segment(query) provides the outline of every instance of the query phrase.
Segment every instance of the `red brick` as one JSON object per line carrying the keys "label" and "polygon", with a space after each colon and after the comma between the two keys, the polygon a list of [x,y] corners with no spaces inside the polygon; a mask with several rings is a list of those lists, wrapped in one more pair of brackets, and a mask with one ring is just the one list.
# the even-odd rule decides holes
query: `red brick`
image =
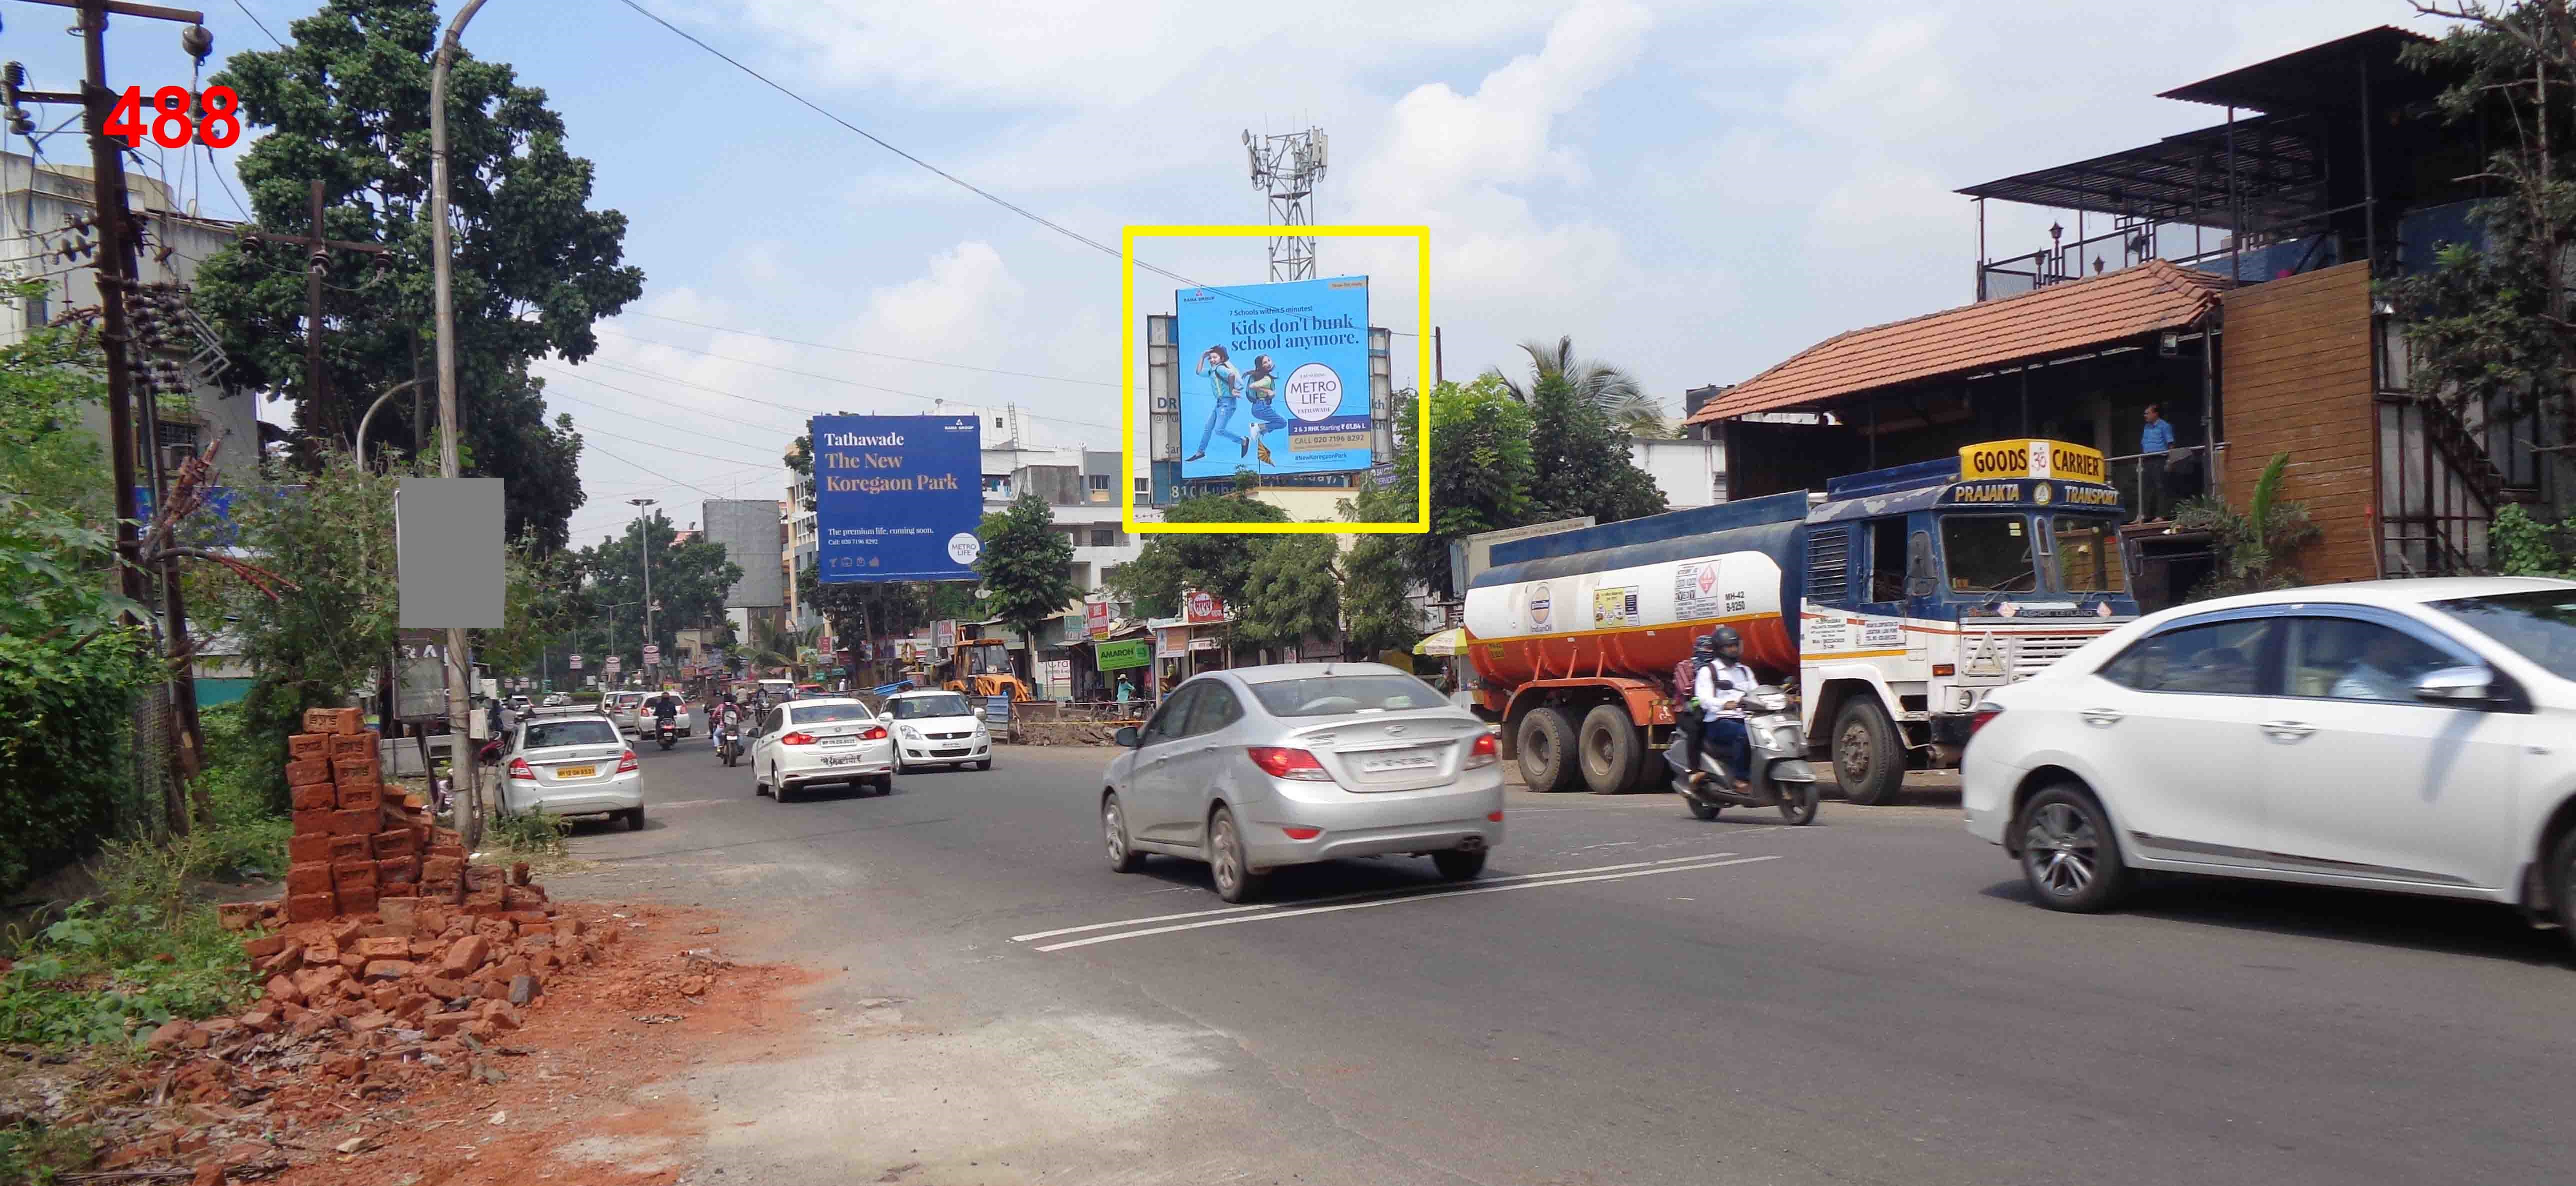
{"label": "red brick", "polygon": [[303,961],[316,966],[335,965],[341,959],[342,948],[326,936],[315,940],[305,948],[302,954]]}
{"label": "red brick", "polygon": [[342,734],[358,734],[363,727],[363,715],[358,708],[327,708],[323,709],[307,709],[304,715],[304,732],[309,733]]}
{"label": "red brick", "polygon": [[419,878],[425,885],[460,881],[463,863],[460,858],[441,856],[433,856],[425,861]]}
{"label": "red brick", "polygon": [[416,966],[407,960],[395,959],[375,959],[365,964],[363,974],[366,980],[384,982],[399,980],[413,972]]}
{"label": "red brick", "polygon": [[337,913],[333,893],[290,895],[288,899],[288,917],[291,922],[315,921],[328,918]]}
{"label": "red brick", "polygon": [[290,787],[332,782],[332,767],[328,758],[312,758],[288,762],[285,772],[286,779]]}
{"label": "red brick", "polygon": [[424,991],[441,1000],[451,1000],[467,994],[467,986],[459,981],[442,975],[432,975],[423,984]]}
{"label": "red brick", "polygon": [[399,903],[391,902],[380,902],[379,911],[389,934],[399,934],[407,940],[419,930],[419,912],[416,900],[407,899]]}
{"label": "red brick", "polygon": [[371,959],[404,959],[408,957],[410,944],[407,939],[392,937],[370,937],[360,939],[356,947],[357,952]]}
{"label": "red brick", "polygon": [[328,738],[328,756],[336,760],[345,757],[360,757],[375,758],[378,753],[379,734],[373,730],[362,730],[356,732],[333,735]]}
{"label": "red brick", "polygon": [[333,876],[331,865],[317,863],[292,864],[288,871],[286,881],[287,892],[290,896],[326,893],[332,888]]}
{"label": "red brick", "polygon": [[418,852],[413,833],[407,829],[378,832],[371,839],[371,852],[379,860],[395,857],[415,856]]}
{"label": "red brick", "polygon": [[498,867],[486,865],[468,865],[465,877],[468,889],[473,892],[498,891],[506,887],[506,871]]}
{"label": "red brick", "polygon": [[274,976],[266,983],[265,990],[268,998],[276,1001],[301,1003],[305,998],[306,994],[296,981],[284,976]]}
{"label": "red brick", "polygon": [[358,842],[357,855],[371,859],[367,838],[376,830],[375,812],[369,809],[339,809],[330,814],[330,831],[336,835],[351,837]]}
{"label": "red brick", "polygon": [[376,862],[378,871],[377,880],[379,888],[397,884],[413,884],[417,875],[417,860],[409,857],[395,857]]}
{"label": "red brick", "polygon": [[353,1032],[366,1033],[389,1028],[395,1023],[395,1017],[385,1013],[371,1011],[348,1020],[348,1028]]}
{"label": "red brick", "polygon": [[285,935],[268,935],[245,940],[245,955],[254,960],[266,959],[283,951],[288,941]]}
{"label": "red brick", "polygon": [[320,1003],[336,996],[339,985],[345,982],[345,973],[335,965],[309,968],[293,977],[293,987],[299,991],[301,1001],[318,1007]]}
{"label": "red brick", "polygon": [[360,890],[342,890],[337,892],[341,913],[354,915],[372,913],[375,909],[379,895],[377,890],[371,888]]}
{"label": "red brick", "polygon": [[299,761],[316,758],[329,758],[329,735],[320,733],[299,733],[288,737],[290,761]]}
{"label": "red brick", "polygon": [[543,888],[532,885],[512,885],[504,888],[504,902],[506,907],[515,913],[532,913],[543,919],[543,910],[548,900]]}
{"label": "red brick", "polygon": [[443,1038],[455,1035],[468,1024],[479,1019],[471,1012],[452,1012],[431,1016],[426,1019],[424,1030],[431,1038]]}
{"label": "red brick", "polygon": [[372,860],[369,842],[364,835],[336,835],[331,836],[330,859],[334,862],[349,860]]}
{"label": "red brick", "polygon": [[285,948],[261,961],[255,969],[259,974],[270,976],[293,972],[302,966],[304,947],[301,943],[290,942]]}
{"label": "red brick", "polygon": [[296,812],[327,811],[335,809],[338,805],[338,789],[327,782],[290,787],[291,809]]}
{"label": "red brick", "polygon": [[[353,919],[345,919],[338,922],[328,930],[332,944],[344,948],[352,948],[364,934],[366,923]],[[363,852],[357,859],[365,860]]]}
{"label": "red brick", "polygon": [[378,786],[372,781],[358,782],[341,782],[334,785],[336,807],[343,810],[365,809],[377,807],[379,801]]}
{"label": "red brick", "polygon": [[378,900],[377,907],[380,912],[389,901],[417,899],[420,888],[413,882],[405,881],[392,884],[380,884],[378,888]]}
{"label": "red brick", "polygon": [[289,839],[289,860],[297,863],[314,862],[327,862],[330,858],[330,837],[325,833],[308,833],[300,830]]}
{"label": "red brick", "polygon": [[333,782],[344,785],[357,782],[373,785],[381,782],[378,759],[370,754],[354,757],[336,757],[330,763]]}
{"label": "red brick", "polygon": [[274,1032],[279,1026],[279,1013],[275,1007],[267,1005],[255,1006],[239,1017],[239,1024],[248,1029],[261,1033]]}
{"label": "red brick", "polygon": [[355,861],[336,862],[331,866],[332,880],[335,890],[350,887],[372,889],[376,884],[376,866],[372,861],[359,860]]}
{"label": "red brick", "polygon": [[[331,826],[331,818],[336,807],[294,810],[290,816],[294,836],[323,836],[326,849]],[[295,857],[291,849],[290,856],[298,860],[306,858]],[[321,856],[311,859],[326,859]]]}
{"label": "red brick", "polygon": [[479,935],[470,935],[452,944],[440,963],[439,975],[451,979],[471,974],[480,968],[491,956],[490,942]]}

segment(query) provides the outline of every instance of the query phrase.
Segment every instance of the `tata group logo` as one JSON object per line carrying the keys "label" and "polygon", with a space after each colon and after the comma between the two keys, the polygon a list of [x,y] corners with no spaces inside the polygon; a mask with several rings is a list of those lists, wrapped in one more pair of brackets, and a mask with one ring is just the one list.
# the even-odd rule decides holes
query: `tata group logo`
{"label": "tata group logo", "polygon": [[901,447],[905,445],[905,437],[899,432],[888,432],[874,435],[858,433],[826,432],[824,443],[827,447]]}

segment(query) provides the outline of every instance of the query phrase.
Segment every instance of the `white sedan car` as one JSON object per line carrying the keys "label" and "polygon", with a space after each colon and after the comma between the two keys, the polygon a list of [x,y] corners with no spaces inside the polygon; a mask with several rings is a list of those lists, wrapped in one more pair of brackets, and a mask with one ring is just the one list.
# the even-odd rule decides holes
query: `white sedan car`
{"label": "white sedan car", "polygon": [[906,773],[926,767],[945,765],[960,768],[970,765],[981,771],[992,767],[992,741],[984,719],[963,694],[954,691],[922,690],[895,694],[886,699],[880,721],[893,732],[896,745],[896,771]]}
{"label": "white sedan car", "polygon": [[538,813],[563,816],[609,814],[622,818],[633,831],[644,827],[644,807],[638,758],[612,721],[596,712],[533,714],[520,721],[511,734],[499,806],[502,813]]}
{"label": "white sedan car", "polygon": [[769,708],[747,736],[756,794],[768,793],[783,804],[797,789],[827,783],[872,786],[879,795],[891,793],[895,759],[888,731],[860,700],[844,697],[826,697],[794,701]]}
{"label": "white sedan car", "polygon": [[2521,577],[2382,581],[2302,588],[2183,605],[2128,624],[2025,681],[1993,691],[1979,710],[1961,768],[1968,830],[2016,856],[2039,903],[2057,910],[2094,911],[2112,906],[2140,868],[2341,886],[2513,903],[2537,918],[2576,928],[2576,582]]}

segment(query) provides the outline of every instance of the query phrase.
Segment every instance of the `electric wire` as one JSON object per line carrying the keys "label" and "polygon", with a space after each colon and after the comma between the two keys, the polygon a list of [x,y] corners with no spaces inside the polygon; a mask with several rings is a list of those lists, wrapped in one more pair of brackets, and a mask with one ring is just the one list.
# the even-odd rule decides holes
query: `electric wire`
{"label": "electric wire", "polygon": [[1027,378],[1066,383],[1116,388],[1121,385],[1112,382],[977,366],[812,342],[661,315],[628,311],[620,316],[636,316],[728,334],[755,338],[815,349],[1006,376]]}
{"label": "electric wire", "polygon": [[[803,371],[770,363],[719,354],[710,351],[641,339],[631,339],[645,344],[733,363],[758,367],[800,377],[935,403],[943,402],[941,398],[819,373]],[[807,416],[826,414],[821,412],[759,399],[622,367],[614,368],[684,386],[691,386],[711,393],[788,409]],[[1116,431],[1115,425],[1023,411],[1019,413],[1031,419],[1097,430]]]}
{"label": "electric wire", "polygon": [[282,51],[289,47],[281,40],[251,11],[243,0],[233,0],[236,7],[265,35]]}

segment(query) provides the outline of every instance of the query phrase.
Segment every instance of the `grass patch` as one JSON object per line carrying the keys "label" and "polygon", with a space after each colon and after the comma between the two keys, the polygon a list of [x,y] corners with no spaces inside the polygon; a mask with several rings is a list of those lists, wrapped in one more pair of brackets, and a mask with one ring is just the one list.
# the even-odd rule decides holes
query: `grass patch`
{"label": "grass patch", "polygon": [[99,1143],[96,1130],[85,1126],[50,1126],[26,1122],[0,1128],[0,1182],[47,1186],[63,1181],[65,1175],[86,1169],[96,1159]]}
{"label": "grass patch", "polygon": [[567,837],[572,823],[565,817],[528,812],[500,815],[495,819],[485,839],[487,844],[516,855],[536,857],[563,857],[568,855]]}
{"label": "grass patch", "polygon": [[0,980],[0,1041],[49,1046],[131,1044],[148,1035],[148,1028],[176,1019],[198,1020],[228,1012],[251,1000],[257,992],[240,933],[223,929],[214,906],[189,901],[189,889],[216,850],[208,829],[166,845],[137,841],[110,843],[98,870],[103,900],[82,900],[31,932],[13,927],[7,937],[14,964]]}

